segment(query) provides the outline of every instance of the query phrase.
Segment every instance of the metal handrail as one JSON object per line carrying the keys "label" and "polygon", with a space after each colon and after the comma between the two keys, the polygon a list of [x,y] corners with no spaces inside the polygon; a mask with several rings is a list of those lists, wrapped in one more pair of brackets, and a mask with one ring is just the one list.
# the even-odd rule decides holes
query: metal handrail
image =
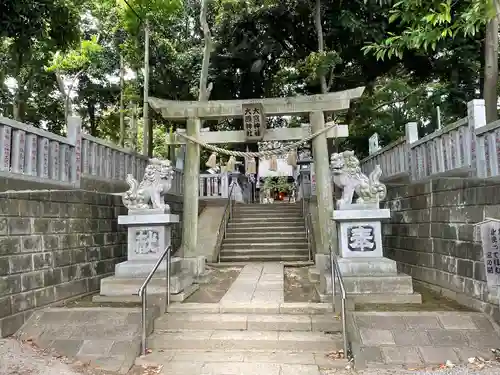
{"label": "metal handrail", "polygon": [[147,302],[147,287],[153,276],[162,262],[166,258],[166,282],[167,286],[166,293],[166,304],[167,310],[170,303],[170,275],[171,255],[171,251],[172,247],[168,246],[164,251],[143,283],[138,291],[139,298],[140,296],[142,300],[142,334],[141,338],[142,342],[142,354],[145,355],[147,354],[146,339],[147,341],[146,333],[146,324]]}
{"label": "metal handrail", "polygon": [[216,244],[217,254],[217,262],[220,263],[220,257],[222,242],[225,238],[227,231],[227,227],[230,217],[231,219],[233,206],[232,199],[232,193],[235,186],[236,185],[232,185],[230,189],[229,188],[228,202],[226,203],[224,213],[218,231],[218,235]]}
{"label": "metal handrail", "polygon": [[312,222],[311,224],[312,219],[309,210],[309,199],[306,200],[304,193],[303,185],[303,181],[301,179],[300,188],[301,192],[302,214],[304,219],[304,223],[306,231],[306,236],[308,248],[309,257],[309,261],[312,261]]}
{"label": "metal handrail", "polygon": [[331,246],[329,246],[330,254],[330,262],[332,286],[332,307],[335,312],[335,299],[336,283],[335,279],[338,278],[340,288],[341,296],[341,310],[342,332],[343,337],[344,355],[346,359],[348,355],[348,346],[346,330],[346,292],[344,282],[341,274],[336,255],[333,251]]}

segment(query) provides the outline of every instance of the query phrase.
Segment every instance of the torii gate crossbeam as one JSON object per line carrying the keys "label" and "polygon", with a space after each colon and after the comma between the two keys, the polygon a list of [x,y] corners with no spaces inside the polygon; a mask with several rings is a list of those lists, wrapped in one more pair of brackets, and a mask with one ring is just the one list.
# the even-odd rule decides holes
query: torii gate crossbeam
{"label": "torii gate crossbeam", "polygon": [[[186,135],[202,140],[207,133],[200,133],[202,119],[228,118],[239,117],[243,116],[243,105],[251,103],[260,103],[266,115],[287,115],[308,113],[311,125],[311,132],[316,133],[325,127],[324,112],[329,112],[348,109],[350,105],[350,101],[358,98],[363,94],[364,86],[352,89],[333,93],[317,95],[282,98],[208,101],[204,102],[197,101],[185,102],[166,100],[150,97],[149,102],[152,108],[161,113],[164,118],[172,120],[187,119]],[[317,185],[317,198],[322,203],[318,205],[318,221],[321,235],[317,242],[317,253],[327,253],[331,237],[336,239],[336,228],[330,224],[333,210],[333,196],[329,168],[329,158],[327,144],[327,136],[324,132],[312,140],[313,152]],[[188,141],[186,145],[186,161],[184,173],[183,242],[183,252],[185,257],[194,257],[198,255],[197,246],[198,208],[200,157],[200,145]],[[340,131],[341,126],[331,130]]]}

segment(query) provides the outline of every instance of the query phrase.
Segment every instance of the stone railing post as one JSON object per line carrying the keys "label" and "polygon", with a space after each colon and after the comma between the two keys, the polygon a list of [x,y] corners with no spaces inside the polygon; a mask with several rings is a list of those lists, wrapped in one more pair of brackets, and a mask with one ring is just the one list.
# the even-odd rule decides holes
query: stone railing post
{"label": "stone railing post", "polygon": [[407,169],[411,180],[415,180],[417,177],[418,160],[416,160],[416,157],[413,157],[411,146],[414,143],[418,140],[418,123],[414,122],[406,123],[405,130],[406,145],[407,163]]}
{"label": "stone railing post", "polygon": [[484,148],[479,145],[476,139],[476,130],[486,125],[485,103],[483,99],[475,99],[467,103],[467,109],[469,133],[467,149],[470,150],[470,155],[467,151],[466,154],[470,166],[475,172],[477,176],[481,176],[485,168],[485,164],[486,162]]}
{"label": "stone railing post", "polygon": [[374,133],[369,139],[369,155],[371,155],[380,150],[379,140],[378,133]]}
{"label": "stone railing post", "polygon": [[69,142],[74,146],[74,150],[71,154],[70,165],[70,182],[74,184],[76,187],[80,187],[80,182],[82,169],[82,161],[81,157],[82,151],[82,135],[81,131],[82,125],[82,119],[77,116],[68,116],[67,131],[67,137]]}

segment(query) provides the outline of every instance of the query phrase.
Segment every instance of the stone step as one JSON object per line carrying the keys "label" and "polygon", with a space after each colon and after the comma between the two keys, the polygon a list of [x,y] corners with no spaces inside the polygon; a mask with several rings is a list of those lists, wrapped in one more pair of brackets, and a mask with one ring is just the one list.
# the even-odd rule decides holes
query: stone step
{"label": "stone step", "polygon": [[246,239],[252,241],[261,238],[265,236],[267,237],[296,238],[305,238],[306,232],[304,228],[300,230],[290,231],[277,231],[267,226],[266,230],[262,230],[262,232],[256,231],[250,231],[243,229],[234,229],[228,228],[226,234],[226,238],[237,239]]}
{"label": "stone step", "polygon": [[167,352],[154,352],[144,357],[137,358],[135,364],[139,366],[161,366],[161,371],[157,374],[172,375],[225,375],[229,374],[248,375],[319,375],[323,373],[319,369],[336,369],[345,368],[348,360],[332,360],[327,357],[328,352],[273,351],[269,352],[259,350],[251,351],[239,351],[217,350],[212,351],[198,350],[171,350]]}
{"label": "stone step", "polygon": [[[403,274],[368,276],[358,276],[360,277],[351,276],[343,277],[345,287],[347,294],[387,294],[385,293],[407,295],[413,294],[413,286],[411,276]],[[329,273],[325,273],[321,278],[320,283],[320,287],[324,294],[331,294],[332,289],[331,284],[331,276]]]}
{"label": "stone step", "polygon": [[[105,296],[128,296],[137,295],[139,289],[144,281],[144,278],[125,278],[112,276],[101,279],[101,284],[100,295]],[[175,294],[181,293],[185,289],[192,285],[194,281],[193,275],[184,272],[170,277],[170,293]],[[153,294],[166,294],[166,278],[163,273],[160,273],[151,280],[148,286],[148,293]]]}
{"label": "stone step", "polygon": [[232,214],[236,216],[261,217],[268,215],[275,216],[280,216],[282,217],[287,215],[302,216],[303,213],[301,209],[288,209],[286,210],[232,210]]}
{"label": "stone step", "polygon": [[262,223],[257,225],[254,223],[232,223],[230,222],[228,226],[228,230],[233,229],[237,231],[250,230],[253,232],[290,232],[305,231],[304,224],[292,224],[288,225],[280,223],[277,225],[265,225],[266,223]]}
{"label": "stone step", "polygon": [[271,247],[261,248],[249,248],[241,247],[227,248],[223,248],[221,252],[221,256],[251,256],[268,256],[295,255],[299,255],[299,256],[308,254],[308,249],[306,245],[305,247],[295,248],[275,248]]}
{"label": "stone step", "polygon": [[298,210],[302,209],[301,203],[295,203],[287,204],[289,203],[279,204],[262,204],[256,203],[258,204],[238,204],[234,205],[234,210],[238,210],[247,211],[255,210],[260,211],[267,210],[271,211],[272,210],[294,210],[292,209]]}
{"label": "stone step", "polygon": [[179,313],[169,313],[162,316],[155,321],[154,327],[156,332],[165,331],[192,330],[236,330],[259,331],[298,331],[341,332],[341,322],[331,316],[311,315],[302,315],[280,314],[275,315],[253,314],[225,314]]}
{"label": "stone step", "polygon": [[262,255],[250,255],[252,256],[244,255],[225,255],[221,254],[220,259],[221,262],[276,262],[305,262],[309,260],[309,256],[307,252],[303,255],[288,255],[284,254]]}
{"label": "stone step", "polygon": [[248,350],[292,350],[313,352],[322,351],[334,351],[342,348],[342,335],[338,333],[308,332],[261,331],[219,330],[192,330],[194,331],[160,332],[156,331],[149,338],[149,347],[154,351],[159,349],[167,350],[176,349],[180,350],[184,349],[213,350],[239,350],[243,351]]}
{"label": "stone step", "polygon": [[257,218],[241,217],[232,217],[230,220],[231,223],[244,223],[261,224],[268,223],[271,225],[273,225],[281,223],[286,224],[293,223],[300,224],[304,224],[304,219],[301,217],[295,217],[261,217]]}
{"label": "stone step", "polygon": [[335,319],[332,312],[332,303],[315,303],[311,302],[289,303],[272,303],[246,302],[244,303],[230,303],[226,304],[208,303],[174,303],[169,306],[168,311],[170,313],[184,312],[191,313],[214,314],[282,314],[305,315],[320,315],[329,316]]}
{"label": "stone step", "polygon": [[240,237],[232,235],[227,235],[224,240],[224,244],[230,245],[231,244],[238,244],[243,246],[248,247],[247,245],[267,243],[305,243],[307,244],[307,239],[305,234],[300,234],[291,236],[289,235],[285,236],[281,236],[271,233],[267,233],[258,237],[252,238],[244,237],[243,235]]}
{"label": "stone step", "polygon": [[302,217],[302,210],[289,210],[281,211],[283,210],[278,211],[272,210],[274,211],[243,211],[233,211],[232,214],[235,217],[250,217],[255,218],[272,216],[270,217],[284,217],[291,216]]}
{"label": "stone step", "polygon": [[[253,263],[252,261],[246,261],[239,262],[237,261],[233,262],[229,262],[225,261],[224,263],[218,263],[208,262],[207,265],[211,267],[219,268],[238,267],[243,267],[248,264]],[[315,264],[314,261],[305,260],[307,261],[282,261],[281,264],[282,264],[286,267],[301,267],[312,266]]]}
{"label": "stone step", "polygon": [[284,251],[301,250],[308,249],[307,241],[303,240],[295,240],[297,241],[289,242],[276,241],[274,242],[269,241],[258,243],[229,243],[223,242],[222,249],[224,251],[238,250],[245,251],[243,250],[267,251],[274,252],[283,250]]}

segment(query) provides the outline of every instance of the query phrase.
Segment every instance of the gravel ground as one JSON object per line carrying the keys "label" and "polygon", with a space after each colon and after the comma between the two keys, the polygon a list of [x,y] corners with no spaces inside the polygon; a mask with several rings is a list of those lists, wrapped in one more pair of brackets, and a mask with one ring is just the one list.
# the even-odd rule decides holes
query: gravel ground
{"label": "gravel ground", "polygon": [[[93,368],[80,362],[72,362],[65,357],[59,356],[54,353],[41,350],[34,344],[29,341],[20,343],[16,339],[0,339],[0,375],[118,375],[114,373]],[[154,375],[159,373],[157,368],[153,367],[147,368],[141,368],[135,367],[128,375]]]}
{"label": "gravel ground", "polygon": [[[90,367],[78,362],[73,363],[64,357],[58,356],[53,353],[42,351],[30,342],[21,343],[13,339],[0,339],[0,375],[118,375],[114,373],[101,371]],[[343,369],[321,371],[321,375],[351,375],[355,374],[364,375],[477,375],[500,375],[500,362],[480,362],[476,361],[475,363],[451,368],[422,370],[384,369],[370,369],[357,372]],[[130,371],[129,375],[150,375],[161,374],[160,369],[154,367],[146,368],[136,367]]]}
{"label": "gravel ground", "polygon": [[474,365],[466,365],[456,366],[452,368],[421,370],[404,370],[400,368],[398,369],[371,369],[359,371],[354,371],[341,369],[331,370],[325,370],[321,371],[321,375],[400,375],[477,375],[500,375],[500,363],[488,363],[481,369]]}

